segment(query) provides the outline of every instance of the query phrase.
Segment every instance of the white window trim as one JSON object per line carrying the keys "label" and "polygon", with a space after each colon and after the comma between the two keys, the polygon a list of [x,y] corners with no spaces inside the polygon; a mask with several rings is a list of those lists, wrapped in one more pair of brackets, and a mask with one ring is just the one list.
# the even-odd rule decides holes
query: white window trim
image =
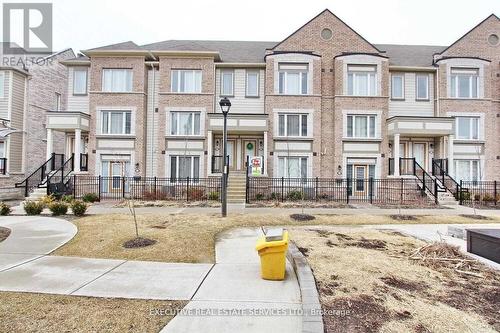
{"label": "white window trim", "polygon": [[170,160],[171,156],[178,156],[195,157],[199,157],[200,164],[199,167],[199,178],[204,178],[205,166],[204,151],[188,150],[189,151],[181,150],[167,150],[165,157],[165,177],[169,179],[171,178],[171,165]]}
{"label": "white window trim", "polygon": [[55,111],[61,111],[62,105],[61,106],[62,101],[62,97],[60,93],[56,92],[55,93]]}
{"label": "white window trim", "polygon": [[[368,154],[360,153],[358,154],[354,153],[351,153],[347,154],[343,154],[343,164],[342,175],[337,177],[347,178],[347,169],[348,161],[351,159],[359,159],[361,164],[362,163],[362,159],[370,160],[374,159],[376,160],[375,165],[375,179],[380,178],[381,170],[380,166],[383,164],[382,159],[380,154]],[[368,164],[373,164],[371,163],[365,163]]]}
{"label": "white window trim", "polygon": [[[481,119],[478,117],[460,116],[456,116],[455,121],[455,138],[458,140],[476,141],[479,140],[479,135],[480,129],[479,131]],[[469,125],[468,136],[467,138],[463,138],[459,137],[459,119],[461,118],[465,118],[469,119]],[[474,122],[470,120],[473,119],[477,119],[477,138],[473,138],[473,124]]]}
{"label": "white window trim", "polygon": [[[430,99],[430,81],[429,74],[418,74],[418,72],[415,76],[415,100],[418,101],[429,101]],[[424,98],[418,96],[419,86],[419,82],[418,78],[420,77],[425,77],[427,84],[426,82],[427,87],[426,92],[426,97]]]}
{"label": "white window trim", "polygon": [[[102,156],[111,155],[118,160],[129,161],[130,165],[129,176],[133,176],[135,172],[134,167],[135,169],[135,150],[116,150],[104,149],[100,149],[96,151],[96,156],[94,164],[94,167],[98,175],[102,175]],[[127,158],[128,155],[128,160]]]}
{"label": "white window trim", "polygon": [[[357,139],[362,140],[381,140],[381,123],[382,111],[376,110],[343,110],[343,140],[355,140]],[[375,117],[375,137],[368,137],[364,138],[354,137],[347,137],[347,116],[349,115],[367,115],[365,116],[374,115]]]}
{"label": "white window trim", "polygon": [[[96,114],[100,116],[98,116],[96,122],[96,126],[98,135],[103,136],[107,136],[111,137],[122,136],[131,137],[135,136],[136,130],[135,132],[136,118],[136,108],[127,106],[97,106],[96,109]],[[114,111],[131,112],[131,134],[107,134],[102,132],[102,111]]]}
{"label": "white window trim", "polygon": [[[394,100],[401,101],[405,100],[405,74],[403,73],[395,73],[391,74],[391,99]],[[400,97],[395,97],[394,94],[394,77],[401,77],[402,87],[402,96]]]}
{"label": "white window trim", "polygon": [[[235,89],[234,85],[235,83],[235,71],[233,70],[224,69],[220,71],[220,96],[223,97],[234,97],[234,93]],[[226,74],[230,74],[231,76],[231,90],[230,94],[224,94],[224,75]]]}
{"label": "white window trim", "polygon": [[[314,109],[274,109],[274,118],[273,116],[274,124],[274,137],[279,138],[284,138],[305,139],[309,139],[313,138],[314,134],[313,128],[314,122]],[[279,136],[279,114],[307,114],[307,136]]]}
{"label": "white window trim", "polygon": [[279,93],[279,63],[287,63],[308,64],[308,78],[307,83],[308,87],[306,95],[301,94],[295,96],[301,96],[314,95],[314,84],[313,80],[314,70],[314,60],[318,59],[317,56],[295,53],[284,54],[270,55],[271,59],[273,59],[274,88],[274,95],[287,96]]}
{"label": "white window trim", "polygon": [[483,113],[458,112],[457,112],[448,112],[447,111],[446,116],[451,117],[464,117],[479,118],[478,129],[478,139],[466,140],[468,139],[459,139],[456,135],[458,130],[457,125],[457,120],[455,120],[455,122],[454,141],[484,141],[485,139],[485,114]]}
{"label": "white window trim", "polygon": [[[170,72],[170,92],[178,94],[198,94],[202,93],[203,89],[203,73],[202,69],[197,68],[189,69],[180,69],[172,68]],[[200,84],[199,89],[195,89],[195,91],[191,92],[189,92],[181,91],[181,86],[180,73],[183,72],[189,72],[200,72]],[[178,74],[177,81],[177,91],[174,90],[174,82],[173,78],[174,74]]]}
{"label": "white window trim", "polygon": [[[299,73],[299,93],[289,93],[287,90],[287,83],[289,72],[285,70],[278,70],[278,94],[281,95],[290,95],[295,96],[304,95],[304,96],[309,94],[309,70],[305,71],[297,71],[293,73]],[[279,92],[279,80],[281,75],[279,74],[284,73],[284,79],[283,86],[284,90],[283,93]],[[302,93],[303,89],[303,75],[306,74],[307,76],[307,81],[306,93]]]}
{"label": "white window trim", "polygon": [[[247,70],[249,69],[245,70],[245,97],[248,98],[259,98],[260,96],[260,70]],[[257,78],[257,90],[255,95],[250,95],[248,92],[248,80],[249,74],[256,74]]]}
{"label": "white window trim", "polygon": [[[477,168],[478,173],[477,177],[477,181],[482,181],[484,178],[484,159],[482,155],[481,158],[463,157],[465,158],[459,157],[461,158],[454,158],[454,166],[455,177],[457,177],[457,172],[458,168],[457,168],[459,160],[460,161],[467,161],[469,162],[470,170],[469,177],[472,179],[472,168],[472,161],[477,161],[478,163],[478,170]],[[473,181],[473,180],[465,180],[468,181]]]}
{"label": "white window trim", "polygon": [[5,94],[5,90],[6,80],[7,76],[6,76],[4,71],[0,71],[0,76],[2,79],[2,83],[3,83],[1,87],[0,88],[0,99],[3,99],[7,97]]}
{"label": "white window trim", "polygon": [[278,177],[279,169],[279,158],[296,157],[303,157],[307,158],[307,178],[311,178],[313,174],[313,154],[311,153],[295,152],[275,152],[274,155],[274,162],[273,160],[274,167],[273,172],[275,177]]}
{"label": "white window trim", "polygon": [[[129,93],[133,92],[134,86],[134,74],[132,69],[130,68],[104,68],[102,69],[101,82],[101,88],[102,92],[111,93]],[[104,80],[105,72],[108,71],[115,71],[113,70],[129,71],[130,73],[131,86],[131,90],[120,91],[104,90],[104,86],[105,78]]]}
{"label": "white window trim", "polygon": [[165,132],[165,136],[170,137],[186,137],[188,136],[183,135],[170,135],[171,123],[172,119],[171,118],[171,112],[192,112],[196,113],[196,112],[200,113],[200,135],[192,135],[188,137],[190,137],[196,138],[200,137],[205,136],[205,128],[206,110],[205,108],[189,107],[180,107],[170,106],[164,108],[166,120]]}
{"label": "white window trim", "polygon": [[[280,116],[284,116],[284,130],[285,134],[283,135],[278,135],[279,137],[283,137],[292,138],[299,137],[301,138],[308,137],[309,127],[309,123],[308,119],[309,115],[308,113],[282,113],[278,114],[278,134],[279,132],[279,120]],[[290,116],[298,116],[299,120],[298,129],[299,135],[293,136],[288,134],[288,130],[289,130],[287,125],[288,123],[287,118]],[[306,135],[302,135],[302,129],[303,121],[302,121],[304,114],[307,118],[306,123],[307,128],[306,126],[307,131]]]}
{"label": "white window trim", "polygon": [[[73,89],[72,94],[75,96],[84,96],[88,94],[88,69],[86,68],[73,68]],[[76,77],[75,73],[77,72],[85,72],[85,91],[83,92],[75,92],[75,81]]]}
{"label": "white window trim", "polygon": [[[458,79],[459,74],[453,73],[454,70],[460,70],[460,67],[451,67],[450,70],[450,97],[456,99],[479,99],[479,68],[461,68],[466,71],[467,69],[476,71],[478,75],[469,75],[469,97],[462,97],[458,96],[459,94]],[[476,80],[476,97],[473,97],[472,80],[474,77]],[[453,80],[455,85],[455,91],[452,90],[452,84]],[[463,73],[460,74],[465,75]]]}
{"label": "white window trim", "polygon": [[[349,71],[349,66],[357,66],[352,64],[348,64],[347,67],[346,87],[346,91],[348,96],[359,97],[370,97],[379,96],[378,69],[378,65],[366,65],[366,67],[375,67],[375,70],[369,71],[371,70],[363,71]],[[355,88],[357,79],[356,79],[359,73],[364,75],[368,75],[367,80],[367,90],[368,94],[364,95],[358,94],[355,93]],[[352,74],[353,78],[353,90],[352,94],[349,94],[349,84],[348,86],[349,74]],[[371,81],[369,77],[370,74],[374,75],[375,87],[375,91],[372,93]]]}
{"label": "white window trim", "polygon": [[[169,128],[168,131],[168,136],[175,137],[187,137],[185,136],[193,137],[197,137],[201,136],[202,128],[202,122],[201,111],[189,111],[183,110],[179,111],[174,110],[170,111],[169,110],[168,119]],[[171,132],[172,118],[173,113],[184,114],[191,114],[193,115],[192,120],[192,128],[193,134],[172,134]],[[198,114],[201,116],[199,117],[200,121],[199,127],[200,133],[198,134],[194,134],[194,130],[195,120],[194,114]],[[180,126],[180,122],[178,122],[176,132],[179,133]]]}

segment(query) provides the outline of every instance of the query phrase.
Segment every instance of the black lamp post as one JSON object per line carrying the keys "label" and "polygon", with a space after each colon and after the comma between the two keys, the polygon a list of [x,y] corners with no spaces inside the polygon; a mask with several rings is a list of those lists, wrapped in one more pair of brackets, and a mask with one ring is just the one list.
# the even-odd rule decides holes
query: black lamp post
{"label": "black lamp post", "polygon": [[222,188],[222,216],[225,217],[227,216],[227,190],[228,174],[229,162],[227,156],[227,116],[229,112],[231,105],[230,101],[226,96],[220,100],[219,104],[223,114],[224,119],[223,128],[223,165]]}

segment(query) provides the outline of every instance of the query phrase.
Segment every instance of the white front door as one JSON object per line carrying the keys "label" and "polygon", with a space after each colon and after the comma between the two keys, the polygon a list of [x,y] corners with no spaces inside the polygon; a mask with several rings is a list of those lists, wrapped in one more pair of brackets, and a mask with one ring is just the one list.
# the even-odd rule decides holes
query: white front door
{"label": "white front door", "polygon": [[422,168],[427,169],[426,160],[425,156],[426,144],[424,143],[413,143],[413,156],[415,160]]}
{"label": "white front door", "polygon": [[244,145],[244,153],[243,160],[246,167],[246,162],[250,160],[252,157],[256,156],[256,140],[245,140],[243,141]]}

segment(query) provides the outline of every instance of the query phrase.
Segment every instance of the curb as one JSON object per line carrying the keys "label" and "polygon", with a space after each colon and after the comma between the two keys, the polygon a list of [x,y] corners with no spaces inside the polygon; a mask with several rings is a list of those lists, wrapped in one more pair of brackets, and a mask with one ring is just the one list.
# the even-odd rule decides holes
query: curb
{"label": "curb", "polygon": [[311,269],[302,253],[298,249],[291,241],[288,246],[287,257],[293,268],[298,279],[302,300],[302,308],[303,312],[302,317],[302,333],[324,333],[324,328],[321,307],[319,300],[319,295],[316,286],[315,280]]}

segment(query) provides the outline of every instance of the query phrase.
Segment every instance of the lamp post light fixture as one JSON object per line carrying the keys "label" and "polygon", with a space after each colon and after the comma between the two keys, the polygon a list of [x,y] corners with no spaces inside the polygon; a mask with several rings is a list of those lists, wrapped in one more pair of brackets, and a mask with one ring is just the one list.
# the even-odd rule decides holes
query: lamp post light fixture
{"label": "lamp post light fixture", "polygon": [[227,190],[228,174],[229,162],[227,154],[227,116],[229,112],[231,105],[230,101],[226,96],[220,100],[219,104],[222,112],[224,120],[223,125],[223,165],[222,188],[222,195],[221,197],[222,201],[222,205],[221,209],[222,217],[227,217]]}

